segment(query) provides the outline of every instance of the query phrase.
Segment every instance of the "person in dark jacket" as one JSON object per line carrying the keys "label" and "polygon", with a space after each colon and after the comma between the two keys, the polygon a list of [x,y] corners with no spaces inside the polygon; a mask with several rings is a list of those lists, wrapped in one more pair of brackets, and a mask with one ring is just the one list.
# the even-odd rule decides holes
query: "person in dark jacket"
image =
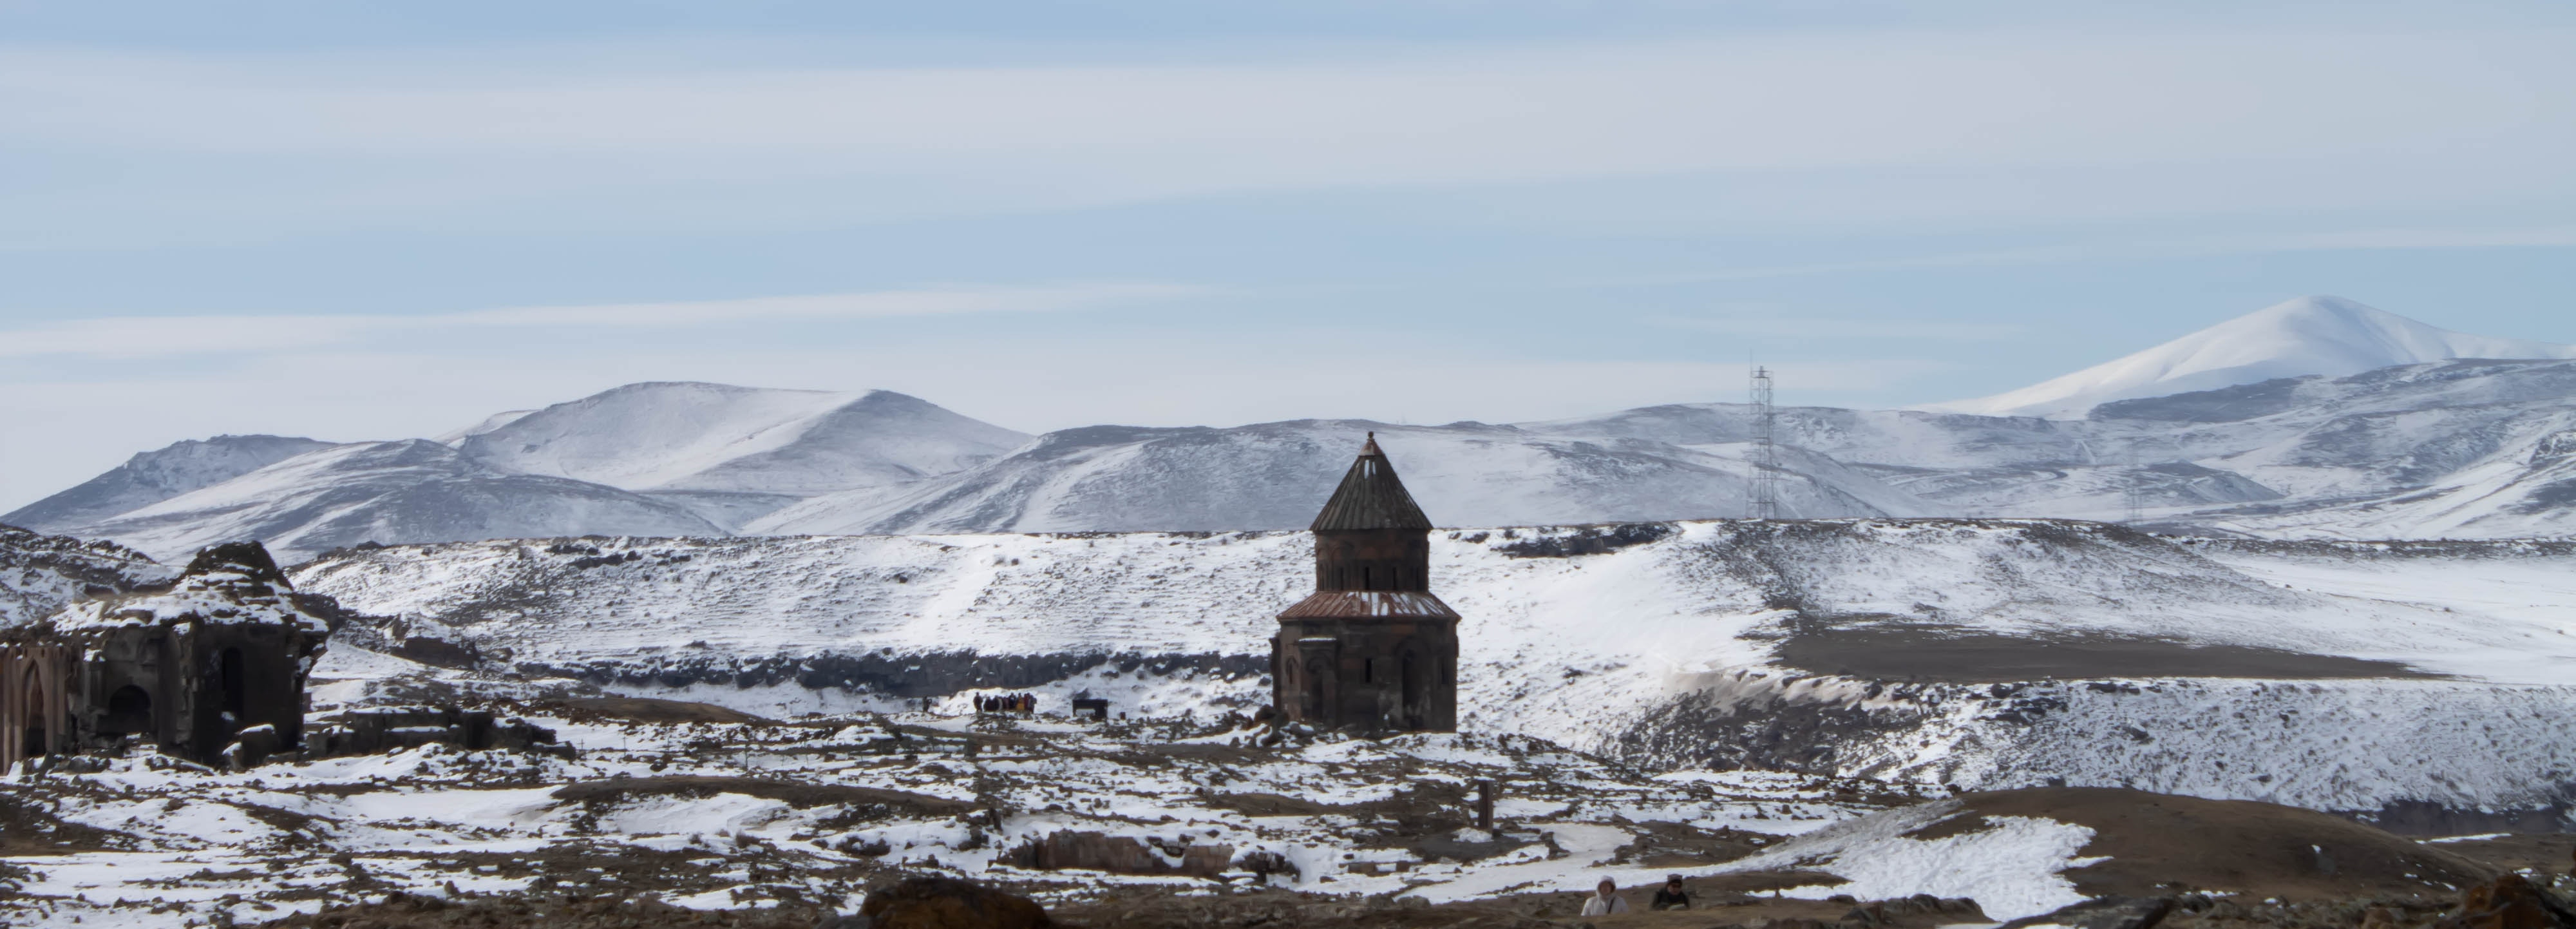
{"label": "person in dark jacket", "polygon": [[1678,874],[1671,874],[1661,889],[1656,890],[1650,903],[1650,909],[1656,911],[1691,908],[1690,898],[1683,888],[1683,877]]}

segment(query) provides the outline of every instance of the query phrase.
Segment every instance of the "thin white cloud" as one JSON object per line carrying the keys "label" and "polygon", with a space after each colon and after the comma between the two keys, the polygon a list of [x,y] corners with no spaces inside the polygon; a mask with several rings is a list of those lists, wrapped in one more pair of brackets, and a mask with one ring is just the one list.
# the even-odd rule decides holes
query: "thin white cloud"
{"label": "thin white cloud", "polygon": [[71,320],[0,331],[0,358],[60,355],[125,358],[290,351],[344,345],[372,337],[439,330],[562,327],[676,328],[758,320],[847,319],[991,313],[1063,311],[1171,298],[1205,291],[1167,283],[1095,283],[1045,287],[965,287],[698,301],[507,308],[413,315],[246,315],[132,316]]}
{"label": "thin white cloud", "polygon": [[2576,247],[2576,225],[2507,228],[2417,229],[2398,228],[2357,230],[2284,236],[2270,240],[2252,240],[2235,250],[2258,251],[2351,250],[2382,249],[2524,247]]}
{"label": "thin white cloud", "polygon": [[[2022,247],[1850,261],[1743,267],[1580,281],[1584,284],[1668,284],[1754,280],[1861,272],[1964,267],[2038,265],[2075,262],[2181,258],[2231,254],[2310,251],[2518,247],[2576,247],[2576,226],[2450,229],[2369,229],[2259,236],[2221,236]],[[1783,334],[1805,334],[1813,329],[1795,328]],[[1828,321],[1812,321],[1819,325],[1841,325]]]}
{"label": "thin white cloud", "polygon": [[[2131,35],[2015,31],[1776,35],[1735,39],[1393,51],[1375,59],[1256,60],[1235,64],[923,67],[693,67],[585,72],[437,69],[282,58],[188,59],[24,49],[0,55],[0,132],[21,142],[191,152],[501,161],[510,168],[653,179],[851,175],[988,180],[1055,194],[1067,186],[1136,196],[1326,185],[1507,181],[1705,170],[2084,165],[2114,172],[2148,164],[2249,165],[2515,165],[2525,175],[2554,161],[2530,155],[2566,149],[2576,114],[2576,69],[2562,52],[2576,37],[2545,31],[2523,33]],[[2457,176],[2381,176],[2410,187],[2464,180]]]}
{"label": "thin white cloud", "polygon": [[2027,334],[2028,328],[2022,325],[1931,320],[1846,319],[1811,317],[1795,311],[1784,311],[1771,315],[1734,315],[1718,317],[1659,316],[1645,318],[1648,325],[1729,335],[1826,339],[1841,341],[1887,339],[1958,341],[1993,341],[2015,338]]}

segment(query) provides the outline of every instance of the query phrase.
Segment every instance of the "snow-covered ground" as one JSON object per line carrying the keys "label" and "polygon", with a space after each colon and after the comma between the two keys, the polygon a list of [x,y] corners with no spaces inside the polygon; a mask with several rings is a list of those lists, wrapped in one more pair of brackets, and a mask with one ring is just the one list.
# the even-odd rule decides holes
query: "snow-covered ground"
{"label": "snow-covered ground", "polygon": [[[1469,732],[1528,734],[1661,767],[1778,765],[1968,787],[2066,780],[2358,810],[2414,799],[2454,806],[2551,804],[2576,766],[2576,741],[2560,723],[2576,704],[2576,551],[2558,544],[2462,543],[2393,558],[2353,549],[2173,542],[2103,525],[2041,521],[1846,520],[1775,523],[1717,521],[1602,528],[1467,530],[1434,535],[1434,589],[1462,613],[1462,724]],[[1311,543],[1303,533],[902,536],[475,543],[353,552],[300,568],[298,583],[361,611],[400,617],[408,635],[468,642],[520,666],[584,675],[630,692],[720,703],[771,714],[880,708],[987,684],[1062,698],[1085,692],[1151,714],[1245,712],[1268,700],[1262,673],[1274,613],[1308,591]],[[1790,734],[1808,756],[1736,752],[1776,725],[1813,726]],[[1908,655],[1925,644],[1975,648]]]}
{"label": "snow-covered ground", "polygon": [[[1034,870],[1013,853],[1061,831],[1144,841],[1176,865],[1185,846],[1226,846],[1226,861],[1268,851],[1291,865],[1271,882],[1328,894],[1410,893],[1437,900],[1589,887],[1599,875],[1637,870],[1631,847],[1651,822],[1716,841],[1756,846],[1912,798],[1870,786],[1774,774],[1658,780],[1532,739],[1458,734],[1250,747],[1254,733],[1184,723],[1080,724],[1058,717],[991,719],[943,711],[801,719],[791,724],[644,724],[535,715],[578,750],[578,759],[433,747],[219,774],[149,756],[118,759],[91,773],[54,773],[11,784],[11,800],[40,812],[55,836],[91,829],[70,854],[0,857],[0,917],[13,926],[164,927],[225,911],[245,922],[398,892],[438,897],[562,888],[587,894],[654,894],[685,907],[728,908],[801,901],[853,907],[866,874],[883,865],[1020,883],[1050,900],[1130,883],[1203,893],[1201,878]],[[321,673],[352,675],[317,691],[323,713],[384,686],[391,672],[473,688],[461,677],[341,648]],[[1472,829],[1462,799],[1479,779],[1500,784],[1497,833]],[[1817,885],[1789,892],[1817,898],[1837,891]],[[1239,884],[1258,880],[1240,867],[1228,867]],[[1689,870],[1714,873],[1729,854]]]}

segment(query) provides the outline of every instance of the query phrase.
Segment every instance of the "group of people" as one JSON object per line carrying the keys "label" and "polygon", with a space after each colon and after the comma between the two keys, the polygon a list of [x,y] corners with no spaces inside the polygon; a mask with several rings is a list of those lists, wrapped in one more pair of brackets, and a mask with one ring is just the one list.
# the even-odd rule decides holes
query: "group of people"
{"label": "group of people", "polygon": [[1012,694],[1010,695],[979,695],[974,698],[977,713],[1007,713],[1030,714],[1036,711],[1036,697],[1031,694]]}
{"label": "group of people", "polygon": [[[1595,895],[1586,898],[1580,915],[1589,916],[1617,914],[1631,912],[1627,902],[1617,894],[1615,881],[1605,877],[1597,885]],[[1691,901],[1684,889],[1682,875],[1669,875],[1663,887],[1657,890],[1648,906],[1653,910],[1691,909]]]}

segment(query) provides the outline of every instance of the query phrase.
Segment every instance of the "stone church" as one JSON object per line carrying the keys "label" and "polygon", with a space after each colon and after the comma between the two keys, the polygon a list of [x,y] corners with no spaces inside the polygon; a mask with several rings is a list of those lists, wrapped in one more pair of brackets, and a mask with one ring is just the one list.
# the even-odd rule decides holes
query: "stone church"
{"label": "stone church", "polygon": [[1272,643],[1273,705],[1286,720],[1325,729],[1353,728],[1364,731],[1454,731],[1457,724],[1458,614],[1428,590],[1429,533],[1434,527],[1406,490],[1372,435],[1311,527],[1315,538],[1316,591],[1277,616],[1280,628]]}
{"label": "stone church", "polygon": [[299,596],[262,545],[248,541],[205,548],[168,588],[79,602],[35,624],[0,630],[0,772],[27,758],[108,748],[132,738],[176,756],[216,765],[235,741],[258,742],[266,752],[297,747],[302,733],[306,680],[330,630],[331,605],[323,598]]}

